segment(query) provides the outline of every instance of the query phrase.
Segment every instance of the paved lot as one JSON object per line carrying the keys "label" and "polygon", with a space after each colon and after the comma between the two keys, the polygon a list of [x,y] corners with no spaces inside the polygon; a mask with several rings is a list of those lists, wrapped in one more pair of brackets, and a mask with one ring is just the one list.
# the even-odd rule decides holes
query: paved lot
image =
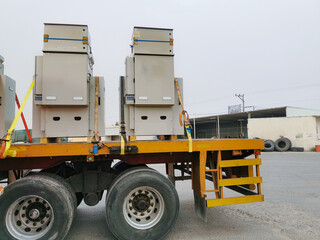
{"label": "paved lot", "polygon": [[[261,171],[264,181],[262,189],[265,196],[265,202],[241,205],[227,206],[208,209],[208,223],[204,223],[195,215],[193,205],[193,197],[190,182],[178,182],[177,187],[180,199],[180,212],[178,221],[174,228],[166,240],[178,240],[182,239],[195,240],[201,239],[206,240],[213,239],[217,240],[221,239],[248,240],[270,239],[274,240],[293,239],[320,239],[320,153],[263,153],[262,157],[263,161]],[[94,207],[88,207],[82,203],[77,211],[77,215],[67,239],[72,240],[84,239],[93,240],[115,240],[105,223],[104,200]],[[156,168],[162,170],[161,166]]]}

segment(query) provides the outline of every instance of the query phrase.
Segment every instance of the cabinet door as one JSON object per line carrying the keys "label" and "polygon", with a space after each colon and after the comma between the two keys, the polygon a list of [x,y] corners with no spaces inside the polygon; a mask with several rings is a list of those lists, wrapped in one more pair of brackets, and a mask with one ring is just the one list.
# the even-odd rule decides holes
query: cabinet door
{"label": "cabinet door", "polygon": [[135,103],[138,105],[174,105],[174,65],[172,56],[163,56],[141,55],[135,55]]}
{"label": "cabinet door", "polygon": [[43,68],[42,89],[43,93],[42,102],[43,105],[81,105],[83,106],[88,104],[88,56],[85,54],[69,54],[49,53],[45,53],[43,57]]}

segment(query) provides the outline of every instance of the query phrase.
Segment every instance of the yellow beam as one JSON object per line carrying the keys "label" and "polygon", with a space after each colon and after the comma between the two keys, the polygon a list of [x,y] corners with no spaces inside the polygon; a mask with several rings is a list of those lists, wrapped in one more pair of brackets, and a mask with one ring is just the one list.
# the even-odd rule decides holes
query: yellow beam
{"label": "yellow beam", "polygon": [[[248,177],[254,177],[254,175],[253,166],[251,165],[249,166],[248,167]],[[249,187],[250,190],[255,190],[256,187],[255,184],[250,184]]]}
{"label": "yellow beam", "polygon": [[246,177],[244,178],[240,178],[228,179],[224,179],[220,180],[219,186],[228,186],[243,185],[259,183],[262,183],[262,177]]}
{"label": "yellow beam", "polygon": [[220,166],[221,167],[235,167],[244,166],[257,165],[261,165],[261,159],[259,158],[255,159],[249,159],[233,160],[227,160],[221,161]]}
{"label": "yellow beam", "polygon": [[[90,154],[89,151],[93,146],[93,144],[84,142],[82,143],[66,143],[26,144],[12,144],[11,149],[17,151],[17,157],[28,157],[67,156],[86,155]],[[193,152],[208,151],[225,151],[238,149],[241,150],[249,150],[264,149],[264,141],[260,139],[215,139],[209,140],[203,139],[205,140],[193,140]],[[170,141],[144,141],[128,142],[127,146],[137,146],[139,153],[156,153],[179,152],[189,152],[189,140],[172,140]],[[107,155],[110,154],[108,147],[116,146],[120,147],[120,142],[104,142],[105,147],[99,149],[99,155]]]}
{"label": "yellow beam", "polygon": [[207,204],[207,207],[212,207],[228,205],[239,204],[247,203],[258,202],[264,201],[264,196],[262,195],[256,195],[252,196],[247,196],[237,197],[218,199],[214,199],[206,200]]}
{"label": "yellow beam", "polygon": [[202,198],[206,197],[204,196],[206,191],[206,179],[205,175],[206,171],[205,172],[207,157],[207,152],[205,151],[200,151],[199,161],[201,162],[199,163],[200,169],[200,190],[201,196]]}

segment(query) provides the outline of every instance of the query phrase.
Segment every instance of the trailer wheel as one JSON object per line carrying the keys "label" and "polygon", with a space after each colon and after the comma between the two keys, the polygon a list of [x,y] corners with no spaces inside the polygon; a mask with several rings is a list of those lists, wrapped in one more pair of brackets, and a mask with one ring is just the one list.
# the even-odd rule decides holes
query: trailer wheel
{"label": "trailer wheel", "polygon": [[147,167],[147,166],[143,164],[141,165],[131,165],[123,161],[121,161],[117,162],[114,166],[111,167],[115,170],[120,173],[131,168],[140,167]]}
{"label": "trailer wheel", "polygon": [[176,191],[172,183],[164,176],[154,170],[146,168],[131,169],[119,176],[112,185],[109,190],[106,199],[106,217],[107,223],[112,233],[120,240],[130,240],[134,239],[145,240],[156,240],[163,239],[170,231],[175,224],[178,216],[179,208],[179,199]]}
{"label": "trailer wheel", "polygon": [[[64,179],[66,179],[72,176],[77,173],[76,172],[75,169],[72,163],[62,163],[64,164],[51,168],[42,170],[41,173],[50,173],[56,175],[54,176],[59,176],[63,178]],[[76,206],[78,207],[81,203],[84,197],[83,193],[81,192],[77,192],[75,193],[76,197],[76,202],[77,202]],[[69,186],[68,189],[73,191],[74,192],[72,187],[69,183],[70,188]],[[61,171],[61,167],[59,166],[62,166],[62,170]],[[66,182],[67,184],[67,181]]]}
{"label": "trailer wheel", "polygon": [[78,200],[77,196],[72,187],[66,180],[66,179],[56,174],[48,172],[41,172],[35,175],[45,176],[49,178],[52,178],[64,186],[69,192],[72,198],[73,206],[73,208],[75,211],[78,205]]}
{"label": "trailer wheel", "polygon": [[42,175],[32,175],[14,182],[6,187],[4,193],[0,198],[0,225],[1,239],[35,240],[59,239],[60,240],[64,239],[70,229],[74,215],[74,204],[73,199],[68,189],[56,179]]}
{"label": "trailer wheel", "polygon": [[291,147],[291,141],[287,138],[278,138],[280,139],[276,140],[275,145],[275,149],[280,152],[284,152],[289,150]]}

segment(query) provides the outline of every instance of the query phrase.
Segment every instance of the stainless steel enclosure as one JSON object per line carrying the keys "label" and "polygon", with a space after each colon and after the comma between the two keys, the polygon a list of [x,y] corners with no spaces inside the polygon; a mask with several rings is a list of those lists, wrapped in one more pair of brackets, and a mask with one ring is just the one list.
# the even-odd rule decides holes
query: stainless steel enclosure
{"label": "stainless steel enclosure", "polygon": [[173,50],[173,29],[156,28],[138,27],[134,27],[133,32],[133,55],[137,54],[160,55],[174,55]]}
{"label": "stainless steel enclosure", "polygon": [[0,74],[0,137],[2,138],[6,133],[9,129],[14,119],[15,115],[15,100],[16,84],[14,80],[9,77],[5,75]]}
{"label": "stainless steel enclosure", "polygon": [[[44,26],[44,39],[43,56],[37,56],[35,63],[35,87],[33,99],[33,137],[77,137],[92,136],[94,128],[95,88],[96,77],[93,76],[93,66],[94,62],[91,50],[89,33],[86,25],[46,24]],[[104,136],[104,79],[98,76],[99,84],[99,119],[98,123],[100,135]]]}
{"label": "stainless steel enclosure", "polygon": [[[174,79],[173,33],[172,29],[147,28],[141,27],[135,27],[133,31],[132,48],[132,56],[127,57],[125,62],[126,66],[126,74],[123,86],[122,97],[124,99],[123,104],[119,110],[123,112],[126,129],[128,135],[183,135],[184,131],[183,127],[179,125],[179,115],[181,109],[175,87]],[[182,89],[182,79],[178,79],[181,91]]]}
{"label": "stainless steel enclosure", "polygon": [[60,24],[44,23],[44,43],[43,52],[60,52],[67,53],[65,52],[78,53],[87,53],[90,57],[91,53],[91,41],[87,25]]}

